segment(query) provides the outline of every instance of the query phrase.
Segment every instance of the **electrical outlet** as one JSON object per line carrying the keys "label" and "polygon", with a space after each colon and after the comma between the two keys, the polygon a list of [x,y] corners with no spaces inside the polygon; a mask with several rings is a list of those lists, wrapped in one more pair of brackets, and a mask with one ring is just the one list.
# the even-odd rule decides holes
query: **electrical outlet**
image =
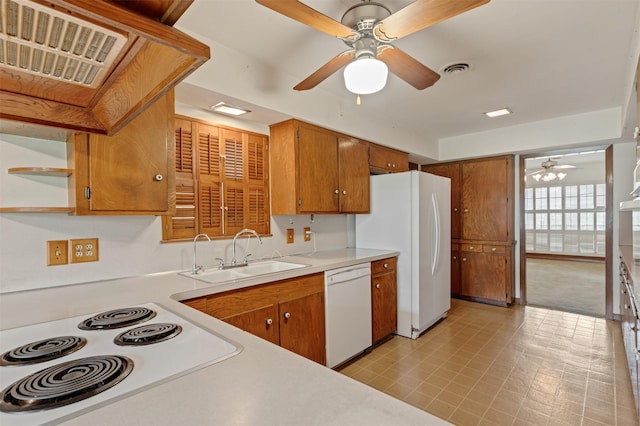
{"label": "electrical outlet", "polygon": [[47,266],[51,266],[68,264],[68,244],[67,240],[55,240],[53,241],[47,241]]}
{"label": "electrical outlet", "polygon": [[74,239],[70,240],[71,244],[71,263],[92,262],[99,260],[98,253],[99,253],[98,246],[98,238],[91,238],[89,239]]}
{"label": "electrical outlet", "polygon": [[286,243],[289,244],[293,243],[294,241],[294,229],[290,228],[288,230],[287,228],[286,239]]}
{"label": "electrical outlet", "polygon": [[304,227],[304,241],[307,242],[311,240],[311,228],[309,227]]}

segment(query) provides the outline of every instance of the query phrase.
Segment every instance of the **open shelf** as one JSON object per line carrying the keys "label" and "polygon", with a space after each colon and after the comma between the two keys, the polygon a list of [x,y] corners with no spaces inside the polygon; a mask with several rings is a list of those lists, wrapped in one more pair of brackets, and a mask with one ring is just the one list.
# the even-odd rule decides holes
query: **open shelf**
{"label": "open shelf", "polygon": [[43,176],[68,177],[73,173],[73,169],[60,168],[40,167],[16,167],[14,168],[9,168],[7,173],[14,174],[36,175]]}
{"label": "open shelf", "polygon": [[76,208],[68,207],[0,207],[0,213],[74,213]]}

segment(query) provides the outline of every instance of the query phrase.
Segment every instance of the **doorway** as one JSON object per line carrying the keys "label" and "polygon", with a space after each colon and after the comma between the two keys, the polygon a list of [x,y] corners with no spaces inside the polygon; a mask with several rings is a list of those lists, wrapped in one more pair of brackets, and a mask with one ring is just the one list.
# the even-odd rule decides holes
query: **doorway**
{"label": "doorway", "polygon": [[607,154],[604,148],[592,148],[574,152],[552,152],[528,155],[521,158],[521,205],[520,209],[521,227],[521,303],[535,306],[605,318],[608,312],[607,277],[607,229],[608,225],[607,192]]}

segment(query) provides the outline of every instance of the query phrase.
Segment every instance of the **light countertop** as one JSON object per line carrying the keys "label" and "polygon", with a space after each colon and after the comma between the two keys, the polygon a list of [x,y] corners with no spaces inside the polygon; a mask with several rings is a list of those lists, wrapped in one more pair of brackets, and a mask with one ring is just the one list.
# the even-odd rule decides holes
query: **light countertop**
{"label": "light countertop", "polygon": [[153,387],[71,419],[63,424],[74,425],[152,424],[157,425],[182,424],[265,425],[447,425],[445,421],[376,390],[178,302],[186,299],[242,287],[319,272],[397,255],[394,251],[359,249],[343,249],[316,253],[311,256],[288,256],[280,260],[310,265],[303,268],[230,282],[220,285],[213,285],[171,272],[37,290],[0,294],[0,328],[5,329],[151,302],[158,303],[200,326],[241,345],[243,349],[238,355]]}

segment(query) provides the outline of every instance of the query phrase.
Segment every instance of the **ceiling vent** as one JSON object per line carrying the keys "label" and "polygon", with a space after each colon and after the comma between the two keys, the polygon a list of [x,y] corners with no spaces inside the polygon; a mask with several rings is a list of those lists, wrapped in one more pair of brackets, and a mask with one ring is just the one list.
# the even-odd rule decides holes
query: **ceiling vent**
{"label": "ceiling vent", "polygon": [[36,3],[23,0],[0,0],[0,6],[6,13],[0,28],[0,68],[14,69],[52,79],[61,79],[69,83],[94,87],[102,83],[109,69],[128,39],[121,34]]}
{"label": "ceiling vent", "polygon": [[450,75],[454,75],[463,73],[469,70],[471,66],[467,63],[463,62],[458,62],[460,63],[454,63],[443,67],[440,71],[441,74]]}

